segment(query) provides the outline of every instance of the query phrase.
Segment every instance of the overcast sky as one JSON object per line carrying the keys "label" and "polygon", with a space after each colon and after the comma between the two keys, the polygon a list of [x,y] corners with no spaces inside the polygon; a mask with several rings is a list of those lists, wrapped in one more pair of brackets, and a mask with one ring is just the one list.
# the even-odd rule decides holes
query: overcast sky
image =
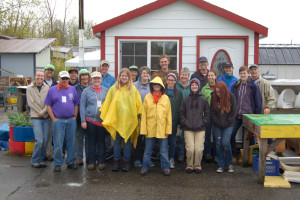
{"label": "overcast sky", "polygon": [[[205,0],[208,2],[223,8],[266,27],[269,28],[268,37],[259,41],[262,44],[300,44],[300,28],[299,24],[300,14],[299,10],[300,6],[300,0],[284,0],[286,1],[278,0]],[[84,0],[84,16],[85,20],[92,20],[97,23],[97,24],[137,8],[155,1],[156,0]],[[73,16],[78,16],[78,0],[72,0],[71,8],[67,18],[69,19]],[[61,19],[64,7],[64,1],[57,1],[56,16]]]}

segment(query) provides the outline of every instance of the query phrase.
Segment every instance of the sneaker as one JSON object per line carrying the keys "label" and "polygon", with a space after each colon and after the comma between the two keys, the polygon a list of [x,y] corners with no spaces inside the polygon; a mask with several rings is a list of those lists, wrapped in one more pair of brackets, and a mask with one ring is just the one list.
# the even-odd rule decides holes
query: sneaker
{"label": "sneaker", "polygon": [[120,166],[118,165],[120,165],[119,160],[114,160],[114,162],[113,166],[112,171],[116,172],[120,170]]}
{"label": "sneaker", "polygon": [[140,172],[140,175],[146,175],[148,172],[148,170],[144,168],[142,168]]}
{"label": "sneaker", "polygon": [[45,162],[41,162],[39,163],[41,168],[45,168],[47,166]]}
{"label": "sneaker", "polygon": [[67,167],[68,169],[77,170],[77,165],[74,163],[67,165]]}
{"label": "sneaker", "polygon": [[151,161],[151,167],[155,167],[155,163]]}
{"label": "sneaker", "polygon": [[41,168],[41,167],[40,163],[32,163],[31,167],[32,166],[34,168]]}
{"label": "sneaker", "polygon": [[163,175],[166,176],[170,176],[170,169],[164,169],[163,171]]}
{"label": "sneaker", "polygon": [[141,167],[142,164],[140,160],[136,160],[134,163],[134,166],[137,167]]}
{"label": "sneaker", "polygon": [[233,173],[234,171],[233,165],[229,165],[228,167],[228,171],[229,173]]}
{"label": "sneaker", "polygon": [[100,170],[104,170],[106,167],[105,163],[99,163],[98,166],[99,171]]}
{"label": "sneaker", "polygon": [[54,170],[54,172],[61,172],[61,169],[59,165],[55,165]]}
{"label": "sneaker", "polygon": [[186,173],[192,173],[193,171],[193,169],[188,167],[188,168],[185,169]]}
{"label": "sneaker", "polygon": [[76,158],[76,164],[79,165],[83,165],[84,163],[83,164],[83,159],[82,158],[78,158],[77,160]]}
{"label": "sneaker", "polygon": [[127,172],[130,171],[130,165],[129,161],[123,161],[123,165],[122,170],[123,172]]}
{"label": "sneaker", "polygon": [[175,168],[175,163],[174,159],[170,159],[170,168],[173,169]]}
{"label": "sneaker", "polygon": [[197,174],[201,173],[202,169],[200,168],[195,168],[195,173]]}
{"label": "sneaker", "polygon": [[223,168],[219,167],[216,171],[218,173],[223,173],[224,169],[223,171]]}
{"label": "sneaker", "polygon": [[90,170],[94,170],[95,168],[95,164],[88,164],[87,169]]}

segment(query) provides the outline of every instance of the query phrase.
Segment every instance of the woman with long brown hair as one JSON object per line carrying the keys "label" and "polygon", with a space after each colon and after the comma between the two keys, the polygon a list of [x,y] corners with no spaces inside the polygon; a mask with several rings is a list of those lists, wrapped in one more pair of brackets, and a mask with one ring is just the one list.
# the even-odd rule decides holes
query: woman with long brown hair
{"label": "woman with long brown hair", "polygon": [[210,108],[211,117],[213,126],[212,129],[214,140],[216,144],[217,166],[218,166],[217,173],[222,173],[224,170],[224,166],[228,166],[228,171],[232,173],[234,171],[232,163],[232,152],[230,142],[232,132],[235,118],[236,110],[236,104],[234,95],[228,91],[227,85],[223,82],[217,82],[214,89],[214,94],[213,92]]}
{"label": "woman with long brown hair", "polygon": [[120,169],[121,152],[122,144],[123,143],[124,156],[123,161],[122,171],[126,172],[130,170],[131,146],[131,137],[138,125],[138,117],[142,112],[142,99],[140,94],[137,89],[133,84],[130,71],[126,68],[123,68],[120,72],[117,79],[116,83],[110,88],[108,92],[105,100],[103,104],[100,109],[100,117],[103,121],[102,124],[105,128],[111,135],[114,141],[114,162],[112,171],[119,171]]}

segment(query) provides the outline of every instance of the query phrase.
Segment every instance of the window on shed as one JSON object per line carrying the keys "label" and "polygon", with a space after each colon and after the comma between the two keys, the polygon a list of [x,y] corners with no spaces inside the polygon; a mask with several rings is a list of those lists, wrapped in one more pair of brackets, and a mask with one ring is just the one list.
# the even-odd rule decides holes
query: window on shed
{"label": "window on shed", "polygon": [[224,75],[224,71],[223,67],[224,65],[227,61],[231,61],[229,54],[225,50],[221,49],[222,50],[217,51],[214,56],[212,63],[212,69],[216,70],[217,76],[221,76]]}
{"label": "window on shed", "polygon": [[170,64],[169,66],[171,70],[177,71],[178,67],[177,68],[178,62],[178,45],[179,47],[178,41],[155,40],[131,41],[125,40],[127,41],[120,41],[120,64],[121,68],[127,68],[132,65],[135,65],[139,67],[146,66],[150,67],[151,71],[152,72],[160,70],[159,61],[159,57],[163,54],[167,54],[170,58]]}
{"label": "window on shed", "polygon": [[131,65],[135,65],[140,67],[146,65],[147,65],[147,42],[121,42],[121,67],[123,68],[127,68],[131,66]]}

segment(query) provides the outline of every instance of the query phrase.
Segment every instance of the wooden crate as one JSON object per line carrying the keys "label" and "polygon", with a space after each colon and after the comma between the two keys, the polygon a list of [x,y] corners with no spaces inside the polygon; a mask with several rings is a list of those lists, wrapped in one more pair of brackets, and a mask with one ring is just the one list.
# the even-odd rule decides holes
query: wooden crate
{"label": "wooden crate", "polygon": [[0,88],[1,90],[3,86],[9,86],[9,76],[0,76]]}

